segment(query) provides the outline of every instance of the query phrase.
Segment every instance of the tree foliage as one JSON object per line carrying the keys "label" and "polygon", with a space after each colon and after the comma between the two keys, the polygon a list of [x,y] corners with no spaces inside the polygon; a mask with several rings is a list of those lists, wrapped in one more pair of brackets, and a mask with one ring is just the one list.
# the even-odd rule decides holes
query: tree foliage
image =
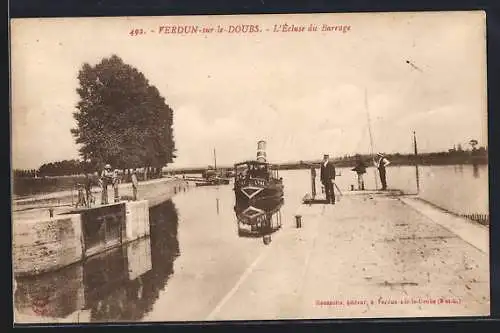
{"label": "tree foliage", "polygon": [[92,170],[92,166],[89,163],[80,161],[75,159],[70,160],[65,160],[47,163],[41,165],[37,172],[38,176],[55,176],[72,175],[76,175],[90,172]]}
{"label": "tree foliage", "polygon": [[114,167],[122,169],[140,167],[145,166],[159,168],[173,161],[175,157],[175,147],[172,128],[173,120],[173,110],[168,106],[156,87],[150,85],[144,74],[124,62],[118,56],[114,55],[93,66],[85,63],[79,72],[78,78],[80,85],[77,92],[80,97],[74,116],[78,126],[71,131],[80,147],[79,152],[84,161],[89,161],[98,168],[109,162]]}

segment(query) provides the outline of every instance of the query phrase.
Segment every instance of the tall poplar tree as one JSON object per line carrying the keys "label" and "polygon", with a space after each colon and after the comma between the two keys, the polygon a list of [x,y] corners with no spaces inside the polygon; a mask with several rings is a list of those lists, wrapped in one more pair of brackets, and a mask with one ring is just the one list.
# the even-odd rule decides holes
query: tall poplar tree
{"label": "tall poplar tree", "polygon": [[77,89],[80,99],[76,107],[77,111],[73,114],[77,122],[77,128],[70,130],[80,147],[79,152],[81,157],[86,161],[90,161],[95,167],[100,167],[104,164],[109,163],[114,167],[122,169],[141,167],[161,168],[175,159],[175,143],[173,137],[173,111],[160,94],[157,88],[151,85],[143,74],[135,68],[125,63],[118,56],[114,55],[93,66],[85,63],[79,72],[78,78],[80,85]]}

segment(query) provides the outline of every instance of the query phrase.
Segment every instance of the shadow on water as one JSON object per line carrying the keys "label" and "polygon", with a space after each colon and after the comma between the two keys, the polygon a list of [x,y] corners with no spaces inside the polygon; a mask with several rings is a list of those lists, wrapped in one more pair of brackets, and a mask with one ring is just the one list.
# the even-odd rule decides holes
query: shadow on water
{"label": "shadow on water", "polygon": [[282,227],[281,215],[281,208],[284,203],[284,198],[277,198],[275,199],[269,199],[260,201],[250,205],[248,202],[242,202],[236,201],[236,204],[234,208],[238,227],[238,237],[263,237],[264,244],[268,244],[271,240],[271,235]]}
{"label": "shadow on water", "polygon": [[54,272],[31,278],[16,279],[17,286],[14,298],[17,313],[33,316],[56,318],[62,319],[77,313],[80,321],[102,322],[117,321],[136,321],[142,319],[151,309],[161,290],[165,289],[168,281],[173,272],[174,261],[180,254],[177,234],[178,230],[178,215],[174,203],[170,200],[150,210],[150,236],[88,259],[83,263]]}

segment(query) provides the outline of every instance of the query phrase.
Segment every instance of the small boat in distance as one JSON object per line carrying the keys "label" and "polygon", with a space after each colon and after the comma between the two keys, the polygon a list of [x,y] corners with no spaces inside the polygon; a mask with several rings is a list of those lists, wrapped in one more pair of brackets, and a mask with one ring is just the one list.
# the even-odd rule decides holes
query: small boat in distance
{"label": "small boat in distance", "polygon": [[230,183],[230,179],[228,178],[221,177],[220,174],[217,169],[216,154],[215,148],[214,150],[214,168],[209,167],[202,175],[203,179],[203,181],[195,182],[196,186],[208,186],[227,185]]}
{"label": "small boat in distance", "polygon": [[216,177],[212,177],[214,178],[210,178],[201,182],[195,182],[196,186],[209,186],[224,185],[228,185],[230,182],[230,180],[228,179]]}
{"label": "small boat in distance", "polygon": [[265,145],[266,141],[258,141],[257,159],[255,160],[241,162],[234,165],[235,176],[234,189],[237,202],[254,202],[262,200],[279,198],[283,197],[283,190],[284,188],[282,178],[279,177],[279,171],[277,166],[267,163],[266,158]]}

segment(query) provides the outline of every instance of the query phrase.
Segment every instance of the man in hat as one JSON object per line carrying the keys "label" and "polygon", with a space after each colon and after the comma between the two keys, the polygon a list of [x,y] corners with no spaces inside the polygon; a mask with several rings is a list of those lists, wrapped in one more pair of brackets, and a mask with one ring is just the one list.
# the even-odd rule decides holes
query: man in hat
{"label": "man in hat", "polygon": [[108,204],[108,185],[112,185],[114,184],[115,174],[112,169],[110,164],[106,164],[103,171],[102,172],[100,177],[100,181],[102,189],[101,204]]}
{"label": "man in hat", "polygon": [[378,153],[377,156],[377,160],[374,160],[374,166],[378,169],[382,186],[382,190],[387,190],[386,175],[386,168],[390,163],[386,157],[382,153]]}
{"label": "man in hat", "polygon": [[321,164],[320,177],[321,181],[325,188],[326,199],[327,203],[335,204],[334,182],[336,174],[335,168],[333,164],[330,160],[328,154],[324,154],[323,160]]}

